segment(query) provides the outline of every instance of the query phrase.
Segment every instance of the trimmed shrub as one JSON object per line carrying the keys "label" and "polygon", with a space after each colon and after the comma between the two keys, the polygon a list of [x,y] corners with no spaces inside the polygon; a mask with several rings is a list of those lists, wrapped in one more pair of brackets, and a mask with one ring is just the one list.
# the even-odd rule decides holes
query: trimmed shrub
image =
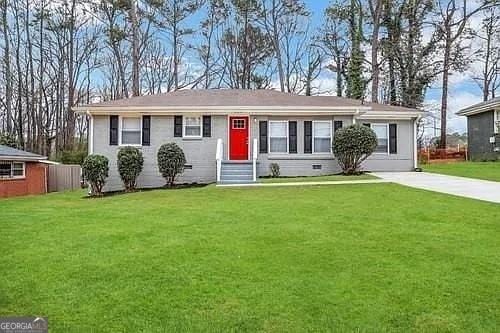
{"label": "trimmed shrub", "polygon": [[95,196],[102,196],[102,189],[109,174],[108,160],[105,156],[99,155],[88,155],[85,159],[82,165],[83,176],[86,181],[90,184],[91,188],[90,195]]}
{"label": "trimmed shrub", "polygon": [[344,174],[351,175],[360,174],[361,163],[374,152],[377,146],[377,138],[375,132],[369,127],[356,124],[339,129],[334,133],[334,139],[333,152],[337,159],[339,164],[342,169]]}
{"label": "trimmed shrub", "polygon": [[62,151],[59,159],[61,163],[66,164],[75,164],[82,165],[84,160],[87,155],[87,151],[85,150],[64,150],[66,151]]}
{"label": "trimmed shrub", "polygon": [[280,167],[278,163],[271,163],[270,165],[271,177],[276,178],[280,176]]}
{"label": "trimmed shrub", "polygon": [[138,148],[129,146],[127,146],[119,149],[117,157],[117,163],[118,171],[123,182],[126,190],[128,192],[135,190],[136,186],[136,180],[143,168],[144,161],[142,153]]}
{"label": "trimmed shrub", "polygon": [[184,171],[184,166],[186,162],[185,156],[183,150],[175,143],[168,143],[162,145],[159,149],[157,155],[158,164],[160,172],[167,182],[167,186],[171,187],[174,185],[176,176]]}

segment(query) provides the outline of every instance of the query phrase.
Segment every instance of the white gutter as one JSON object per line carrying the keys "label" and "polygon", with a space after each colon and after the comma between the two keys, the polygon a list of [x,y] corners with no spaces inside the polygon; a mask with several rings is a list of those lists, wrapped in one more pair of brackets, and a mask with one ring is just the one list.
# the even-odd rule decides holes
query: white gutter
{"label": "white gutter", "polygon": [[315,111],[349,110],[354,112],[361,109],[365,110],[369,110],[372,108],[368,106],[365,107],[361,106],[312,106],[270,106],[232,106],[142,106],[138,105],[134,106],[122,106],[118,105],[112,106],[100,106],[86,105],[88,106],[73,107],[74,112],[84,113],[89,111],[93,113],[103,111],[127,111],[152,112],[156,111],[165,112],[179,111],[186,112],[197,111],[195,112],[206,111],[229,111],[233,112],[237,110],[252,111],[256,112],[273,110],[280,111],[301,111],[310,110],[308,111],[317,110]]}
{"label": "white gutter", "polygon": [[456,113],[458,115],[464,116],[468,116],[481,113],[483,112],[492,111],[498,109],[500,109],[500,101],[496,102],[495,102],[488,104],[477,106],[472,106],[461,110]]}

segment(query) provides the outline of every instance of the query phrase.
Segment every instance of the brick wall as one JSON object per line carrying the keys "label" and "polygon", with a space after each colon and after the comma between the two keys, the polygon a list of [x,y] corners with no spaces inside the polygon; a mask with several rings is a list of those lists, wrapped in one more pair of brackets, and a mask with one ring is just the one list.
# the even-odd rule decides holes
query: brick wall
{"label": "brick wall", "polygon": [[36,162],[26,162],[25,171],[26,178],[22,179],[0,179],[0,198],[33,194],[41,194],[46,193],[47,184],[46,179],[46,170],[47,166],[45,164]]}

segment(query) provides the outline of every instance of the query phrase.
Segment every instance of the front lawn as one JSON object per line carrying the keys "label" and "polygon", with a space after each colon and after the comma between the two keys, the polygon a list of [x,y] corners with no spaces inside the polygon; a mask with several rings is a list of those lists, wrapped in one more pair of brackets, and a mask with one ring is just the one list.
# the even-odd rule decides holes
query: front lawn
{"label": "front lawn", "polygon": [[265,183],[271,183],[294,182],[308,182],[329,181],[342,181],[361,180],[380,179],[373,175],[368,174],[364,174],[353,176],[347,176],[339,174],[339,175],[314,176],[306,177],[290,177],[264,178],[260,178],[259,181]]}
{"label": "front lawn", "polygon": [[485,180],[498,181],[500,182],[500,162],[457,162],[453,163],[444,163],[428,164],[423,166],[423,171],[429,172],[458,176],[481,179]]}
{"label": "front lawn", "polygon": [[281,332],[330,331],[382,332],[494,332],[500,330],[500,222],[500,205],[413,189],[393,184],[257,188],[218,188],[214,186],[176,190],[157,190],[92,199],[83,198],[84,191],[24,198],[0,200],[0,315],[48,315],[51,333],[62,332]]}

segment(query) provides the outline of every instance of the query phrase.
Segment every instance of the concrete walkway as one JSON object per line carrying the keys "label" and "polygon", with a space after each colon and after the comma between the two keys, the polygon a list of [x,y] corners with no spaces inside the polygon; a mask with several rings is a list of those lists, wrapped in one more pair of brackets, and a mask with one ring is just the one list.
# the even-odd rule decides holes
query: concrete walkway
{"label": "concrete walkway", "polygon": [[449,194],[470,198],[482,200],[496,203],[500,203],[500,182],[488,181],[462,177],[422,172],[381,172],[373,174],[381,179],[416,188]]}
{"label": "concrete walkway", "polygon": [[260,187],[293,186],[321,185],[334,185],[357,184],[364,184],[383,183],[387,183],[392,181],[381,179],[367,179],[365,180],[356,180],[334,181],[315,181],[293,182],[287,182],[265,183],[252,183],[230,184],[217,184],[216,187]]}

